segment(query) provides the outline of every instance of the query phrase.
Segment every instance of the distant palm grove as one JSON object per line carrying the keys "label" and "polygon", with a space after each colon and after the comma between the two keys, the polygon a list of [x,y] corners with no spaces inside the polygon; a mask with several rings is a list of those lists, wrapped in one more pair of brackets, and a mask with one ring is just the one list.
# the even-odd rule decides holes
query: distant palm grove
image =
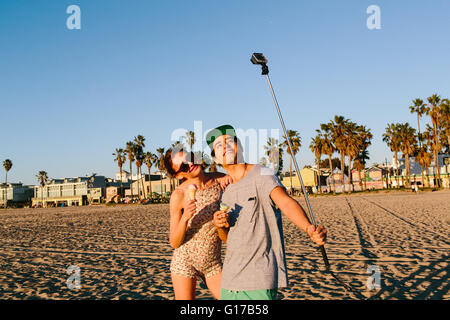
{"label": "distant palm grove", "polygon": [[[434,186],[440,189],[443,185],[438,160],[441,153],[449,153],[450,135],[450,102],[448,98],[442,99],[436,93],[426,99],[428,103],[418,98],[414,100],[409,108],[410,112],[417,115],[417,129],[412,127],[409,123],[388,123],[381,138],[387,145],[394,155],[394,174],[390,177],[394,179],[404,179],[403,186],[411,187],[409,157],[415,157],[416,161],[420,164],[422,177],[422,187],[431,185],[429,180],[428,169],[433,167],[433,176]],[[337,115],[327,123],[320,124],[320,128],[316,130],[317,135],[311,139],[309,148],[314,155],[320,182],[321,167],[325,167],[329,173],[334,173],[338,163],[340,180],[344,182],[344,173],[348,178],[348,185],[353,187],[352,174],[353,169],[358,172],[361,189],[365,189],[365,179],[360,177],[365,175],[366,165],[369,158],[368,148],[374,138],[370,129],[363,125],[354,122],[342,116]],[[164,166],[164,156],[166,149],[162,147],[157,149],[155,153],[144,151],[145,139],[141,134],[130,141],[122,148],[117,148],[113,155],[122,176],[123,167],[128,160],[128,165],[131,175],[135,164],[137,175],[142,174],[142,166],[146,165],[149,176],[152,168],[156,168],[161,177],[166,170]],[[264,165],[270,164],[280,176],[283,168],[283,162],[282,157],[285,150],[289,153],[287,137],[283,136],[281,142],[274,138],[269,138],[264,148],[266,157],[260,158],[260,163]],[[216,165],[209,156],[199,151],[194,153],[196,163],[200,163],[205,170],[216,171]],[[193,131],[187,131],[181,141],[176,141],[171,147],[184,147],[186,143],[190,151],[197,140]],[[294,156],[300,149],[302,142],[299,132],[294,130],[287,130],[292,145]],[[399,153],[404,157],[406,173],[402,177],[398,168]],[[430,121],[421,131],[421,120],[424,116],[428,116]],[[330,174],[332,192],[336,190],[334,174]],[[292,187],[292,160],[290,160],[289,168]],[[146,195],[144,187],[138,185],[138,190],[142,187],[144,197],[151,197],[151,190],[150,195]],[[319,183],[318,192],[323,192]],[[175,183],[171,184],[171,189],[175,188]],[[326,157],[325,161],[321,161],[322,156]],[[339,158],[332,158],[336,153]],[[397,180],[397,188],[401,185]]]}

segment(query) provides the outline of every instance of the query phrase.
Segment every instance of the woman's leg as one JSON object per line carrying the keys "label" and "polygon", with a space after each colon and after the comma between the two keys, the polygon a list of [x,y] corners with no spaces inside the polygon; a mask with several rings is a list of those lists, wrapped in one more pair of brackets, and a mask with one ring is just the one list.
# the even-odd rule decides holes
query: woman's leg
{"label": "woman's leg", "polygon": [[206,283],[209,289],[213,295],[215,299],[219,300],[220,299],[221,285],[221,279],[222,275],[220,270],[219,272],[212,276],[208,277],[206,277]]}
{"label": "woman's leg", "polygon": [[172,281],[176,300],[194,300],[195,298],[196,284],[196,278],[191,278],[183,276],[172,274],[171,273],[172,279]]}

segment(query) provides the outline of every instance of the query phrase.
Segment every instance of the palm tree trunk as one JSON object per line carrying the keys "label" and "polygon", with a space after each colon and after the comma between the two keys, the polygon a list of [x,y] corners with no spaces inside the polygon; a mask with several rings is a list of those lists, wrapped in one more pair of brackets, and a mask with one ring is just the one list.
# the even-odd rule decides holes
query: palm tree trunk
{"label": "palm tree trunk", "polygon": [[119,167],[120,173],[120,183],[121,187],[120,200],[122,199],[123,193],[123,187],[122,178],[123,178],[122,174],[123,170],[122,171],[122,166]]}
{"label": "palm tree trunk", "polygon": [[329,156],[329,163],[331,176],[332,180],[333,190],[334,195],[336,193],[335,190],[335,183],[334,176],[333,172],[332,163],[331,155],[327,155]]}
{"label": "palm tree trunk", "polygon": [[131,179],[130,186],[131,195],[131,199],[133,199],[133,185],[132,170],[132,164],[130,160],[130,175]]}
{"label": "palm tree trunk", "polygon": [[408,154],[403,155],[405,156],[405,160],[406,174],[406,187],[409,188],[411,187],[410,179],[409,156]]}
{"label": "palm tree trunk", "polygon": [[396,173],[397,187],[397,189],[400,188],[399,179],[398,162],[398,154],[396,150],[394,157],[394,159],[396,166],[396,170],[395,168]]}
{"label": "palm tree trunk", "polygon": [[362,171],[358,170],[359,182],[360,187],[360,191],[363,191],[363,185],[361,176],[361,172]]}
{"label": "palm tree trunk", "polygon": [[137,166],[136,165],[137,169],[137,181],[136,179],[137,184],[138,198],[139,201],[141,197],[140,196],[140,182],[139,167]]}
{"label": "palm tree trunk", "polygon": [[437,125],[433,122],[435,137],[434,151],[435,157],[435,161],[434,166],[435,164],[435,170],[437,170],[437,177],[436,184],[439,189],[441,187],[440,174],[439,161],[438,150],[437,146],[438,146],[437,127]]}
{"label": "palm tree trunk", "polygon": [[345,192],[345,180],[344,176],[345,172],[345,154],[343,150],[341,151],[340,152],[341,171],[342,179],[343,192]]}
{"label": "palm tree trunk", "polygon": [[152,199],[152,191],[151,176],[151,169],[148,165],[147,168],[148,166],[149,178],[149,191],[150,199]]}
{"label": "palm tree trunk", "polygon": [[368,190],[367,189],[366,180],[366,172],[365,167],[363,171],[364,173],[364,183],[363,181],[364,185],[364,191]]}
{"label": "palm tree trunk", "polygon": [[422,140],[420,130],[420,124],[419,117],[419,113],[417,113],[418,130],[419,144],[420,148],[422,146],[421,141]]}
{"label": "palm tree trunk", "polygon": [[142,175],[143,177],[141,181],[142,193],[144,199],[146,198],[145,191],[145,174],[142,173],[143,169],[142,171],[142,165],[140,168],[141,177]]}
{"label": "palm tree trunk", "polygon": [[348,158],[349,162],[348,167],[348,176],[349,188],[348,192],[351,193],[353,190],[353,183],[352,179],[351,168],[352,159],[349,155]]}
{"label": "palm tree trunk", "polygon": [[321,181],[320,177],[321,179],[320,168],[320,158],[317,158],[317,163],[318,179],[318,193],[322,193],[321,186]]}
{"label": "palm tree trunk", "polygon": [[160,198],[162,201],[163,191],[163,185],[162,180],[163,178],[162,171],[160,171],[160,184],[161,188],[160,190],[161,194],[161,198]]}

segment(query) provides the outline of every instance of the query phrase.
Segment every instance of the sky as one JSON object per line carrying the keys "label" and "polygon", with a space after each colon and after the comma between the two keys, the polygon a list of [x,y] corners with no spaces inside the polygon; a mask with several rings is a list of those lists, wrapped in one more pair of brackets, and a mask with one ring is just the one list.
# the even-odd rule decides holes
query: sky
{"label": "sky", "polygon": [[[159,147],[167,148],[173,143],[172,134],[181,130],[194,130],[194,121],[201,121],[202,131],[227,123],[244,130],[264,130],[281,129],[268,85],[259,68],[250,63],[252,52],[262,52],[269,60],[270,76],[287,128],[300,132],[302,146],[297,156],[300,167],[314,163],[314,156],[308,147],[321,123],[329,122],[335,115],[342,115],[371,129],[374,137],[369,150],[370,164],[391,161],[393,155],[381,139],[388,122],[409,122],[413,127],[417,126],[416,116],[408,112],[411,101],[417,98],[425,99],[434,93],[450,98],[450,0],[415,1],[411,0],[386,1],[376,0],[315,1],[261,0],[196,1],[44,0],[1,0],[0,5],[0,126],[3,135],[0,141],[0,160],[11,159],[14,165],[8,175],[8,181],[35,185],[37,172],[44,169],[51,178],[82,176],[93,173],[113,177],[118,170],[111,154],[139,134],[146,138],[146,151],[156,152]],[[366,11],[371,4],[380,7],[380,29],[371,30],[366,26],[371,14]],[[80,29],[68,29],[67,21],[73,14],[65,12],[71,4],[80,7]],[[0,179],[4,181],[4,169]]]}

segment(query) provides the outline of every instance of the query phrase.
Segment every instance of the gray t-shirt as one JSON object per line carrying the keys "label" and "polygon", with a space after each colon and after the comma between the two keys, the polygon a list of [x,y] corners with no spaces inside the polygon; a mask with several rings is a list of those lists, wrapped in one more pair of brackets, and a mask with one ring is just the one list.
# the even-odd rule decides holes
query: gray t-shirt
{"label": "gray t-shirt", "polygon": [[287,270],[286,266],[281,213],[269,196],[271,192],[276,186],[282,186],[278,178],[274,175],[272,170],[260,165],[254,165],[250,171],[238,182],[227,187],[222,196],[222,201],[230,206],[229,215],[230,227],[227,240],[225,257],[222,274],[221,287],[225,289],[239,291],[250,290],[274,289],[288,286]]}

